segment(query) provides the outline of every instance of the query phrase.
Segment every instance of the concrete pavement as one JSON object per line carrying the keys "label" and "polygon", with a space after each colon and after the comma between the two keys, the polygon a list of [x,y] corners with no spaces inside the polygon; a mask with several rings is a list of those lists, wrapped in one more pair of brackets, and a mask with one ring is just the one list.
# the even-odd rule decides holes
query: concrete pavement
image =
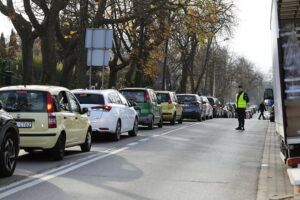
{"label": "concrete pavement", "polygon": [[[125,199],[159,199],[168,200],[181,199],[186,200],[193,199],[197,200],[202,199],[255,200],[256,196],[258,179],[265,142],[265,138],[268,126],[266,121],[246,120],[246,131],[235,131],[236,119],[215,119],[199,123],[186,122],[182,125],[170,126],[165,126],[165,129],[156,129],[152,131],[143,130],[139,137],[125,139],[110,151],[101,151],[102,142],[94,144],[95,157],[74,159],[69,163],[61,163],[63,168],[58,172],[50,173],[25,183],[0,192],[0,198],[17,200],[36,199],[50,200],[55,199]],[[110,146],[111,143],[104,144]]]}
{"label": "concrete pavement", "polygon": [[280,199],[281,197],[285,197],[293,195],[293,188],[289,180],[287,173],[287,166],[284,164],[279,155],[280,151],[280,140],[279,136],[275,133],[275,123],[269,123],[264,150],[259,178],[258,190],[257,195],[257,200],[276,199],[276,198]]}

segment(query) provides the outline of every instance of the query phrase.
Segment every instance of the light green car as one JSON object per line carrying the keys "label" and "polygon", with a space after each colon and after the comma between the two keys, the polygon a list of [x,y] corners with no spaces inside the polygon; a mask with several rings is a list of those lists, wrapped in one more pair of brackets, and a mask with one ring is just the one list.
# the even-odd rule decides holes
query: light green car
{"label": "light green car", "polygon": [[82,151],[85,152],[90,151],[91,147],[91,126],[87,115],[86,114],[88,110],[85,108],[81,108],[79,103],[75,96],[66,88],[53,86],[37,86],[31,85],[29,86],[16,86],[4,87],[0,89],[0,99],[3,104],[3,109],[13,116],[16,122],[20,132],[20,148],[21,148],[28,152],[38,149],[46,150],[50,152],[55,160],[62,160],[64,156],[65,147],[80,145]]}

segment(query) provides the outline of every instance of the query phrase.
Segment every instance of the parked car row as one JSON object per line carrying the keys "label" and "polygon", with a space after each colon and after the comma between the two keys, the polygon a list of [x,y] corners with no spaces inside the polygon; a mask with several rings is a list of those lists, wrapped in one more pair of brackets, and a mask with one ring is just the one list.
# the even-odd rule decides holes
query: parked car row
{"label": "parked car row", "polygon": [[171,126],[177,122],[182,123],[184,119],[194,119],[198,121],[206,120],[215,117],[223,117],[225,112],[227,117],[232,117],[230,105],[223,107],[218,99],[212,97],[200,96],[196,94],[177,94],[171,91],[157,91],[147,88],[124,88],[118,91],[113,89],[103,90],[94,90],[78,89],[70,91],[66,88],[54,86],[41,86],[32,85],[28,86],[16,86],[4,87],[0,89],[1,110],[0,114],[2,126],[0,140],[1,147],[0,158],[0,176],[11,176],[15,168],[19,149],[22,149],[29,153],[38,149],[48,152],[54,160],[62,160],[64,157],[65,148],[79,145],[82,151],[86,152],[90,151],[92,144],[92,136],[103,135],[109,136],[115,141],[120,140],[121,133],[128,133],[129,136],[137,136],[139,125],[146,126],[152,130],[154,126],[163,127],[163,122],[170,122]]}

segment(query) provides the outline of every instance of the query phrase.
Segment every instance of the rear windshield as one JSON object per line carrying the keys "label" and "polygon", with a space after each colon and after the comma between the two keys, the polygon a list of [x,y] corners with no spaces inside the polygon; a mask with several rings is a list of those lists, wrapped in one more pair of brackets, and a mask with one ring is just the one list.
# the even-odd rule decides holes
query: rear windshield
{"label": "rear windshield", "polygon": [[165,93],[158,93],[156,94],[159,101],[163,103],[165,102],[169,102],[170,99],[169,94]]}
{"label": "rear windshield", "polygon": [[146,101],[146,93],[145,91],[137,90],[122,90],[119,92],[129,100],[131,100],[137,103],[145,103]]}
{"label": "rear windshield", "polygon": [[214,105],[214,102],[213,98],[208,98],[210,104],[213,105]]}
{"label": "rear windshield", "polygon": [[193,95],[178,95],[177,97],[179,102],[193,102],[197,101],[195,96]]}
{"label": "rear windshield", "polygon": [[81,104],[99,104],[103,105],[105,104],[103,95],[99,94],[91,94],[81,93],[77,93],[75,94],[74,94],[80,103]]}
{"label": "rear windshield", "polygon": [[0,91],[0,100],[2,101],[3,105],[3,109],[7,111],[8,112],[45,112],[47,111],[46,100],[47,93],[46,92],[38,91],[27,91],[23,90],[21,91]]}

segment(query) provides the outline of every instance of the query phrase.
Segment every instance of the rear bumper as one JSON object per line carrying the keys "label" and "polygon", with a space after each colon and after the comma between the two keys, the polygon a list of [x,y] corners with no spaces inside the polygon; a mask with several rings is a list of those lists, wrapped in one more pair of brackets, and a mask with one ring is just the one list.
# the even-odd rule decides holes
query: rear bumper
{"label": "rear bumper", "polygon": [[183,118],[194,119],[198,118],[201,114],[200,111],[193,111],[187,112],[185,111],[182,113],[183,117]]}
{"label": "rear bumper", "polygon": [[102,117],[98,117],[90,116],[89,119],[91,123],[92,128],[92,132],[109,133],[114,133],[116,128],[117,119],[115,119],[105,113],[104,113],[100,116]]}
{"label": "rear bumper", "polygon": [[31,148],[48,149],[53,148],[55,145],[59,136],[59,134],[55,133],[51,132],[53,133],[20,133],[20,148]]}
{"label": "rear bumper", "polygon": [[162,113],[162,117],[164,121],[165,120],[168,121],[173,119],[174,115],[173,113],[169,112],[166,112]]}
{"label": "rear bumper", "polygon": [[150,125],[151,123],[152,118],[153,120],[153,115],[149,114],[150,115],[140,116],[139,117],[139,124],[142,125]]}

